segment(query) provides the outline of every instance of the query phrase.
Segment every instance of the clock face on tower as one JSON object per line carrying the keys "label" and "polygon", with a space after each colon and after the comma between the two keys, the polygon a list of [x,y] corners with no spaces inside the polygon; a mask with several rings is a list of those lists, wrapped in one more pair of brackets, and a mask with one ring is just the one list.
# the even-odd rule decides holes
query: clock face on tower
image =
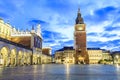
{"label": "clock face on tower", "polygon": [[78,30],[83,30],[83,28],[84,27],[80,26],[79,25]]}
{"label": "clock face on tower", "polygon": [[84,26],[86,25],[82,24],[78,24],[74,27],[77,29],[74,30],[80,31],[84,31]]}

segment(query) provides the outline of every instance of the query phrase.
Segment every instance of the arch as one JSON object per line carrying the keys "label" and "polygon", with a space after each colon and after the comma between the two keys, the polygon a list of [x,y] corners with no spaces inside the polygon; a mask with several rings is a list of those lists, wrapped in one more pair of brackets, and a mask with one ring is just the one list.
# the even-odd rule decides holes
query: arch
{"label": "arch", "polygon": [[33,56],[31,52],[29,52],[30,62],[31,65],[32,63]]}
{"label": "arch", "polygon": [[16,57],[17,53],[15,48],[11,50],[10,57],[10,64],[11,66],[15,66],[16,64]]}
{"label": "arch", "polygon": [[23,62],[25,63],[22,63],[26,65],[27,63],[27,54],[28,53],[24,52],[23,57]]}
{"label": "arch", "polygon": [[78,64],[85,64],[84,59],[85,61],[85,58],[81,56],[79,56],[78,60]]}
{"label": "arch", "polygon": [[31,54],[29,53],[27,53],[27,63],[28,65],[31,64]]}
{"label": "arch", "polygon": [[37,54],[33,54],[33,64],[37,64]]}
{"label": "arch", "polygon": [[41,64],[41,58],[40,54],[37,54],[37,64]]}
{"label": "arch", "polygon": [[9,62],[9,55],[8,57],[10,50],[9,52],[9,48],[4,46],[4,47],[1,48],[0,53],[0,64],[4,66],[8,66]]}
{"label": "arch", "polygon": [[23,53],[20,49],[20,51],[18,51],[18,58],[17,65],[23,65]]}

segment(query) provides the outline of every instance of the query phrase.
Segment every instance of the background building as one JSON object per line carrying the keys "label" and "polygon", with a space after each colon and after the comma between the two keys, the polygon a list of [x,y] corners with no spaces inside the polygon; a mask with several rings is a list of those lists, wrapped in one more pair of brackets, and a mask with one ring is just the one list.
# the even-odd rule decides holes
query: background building
{"label": "background building", "polygon": [[113,51],[115,52],[111,52],[113,53],[111,54],[113,58],[113,63],[116,64],[120,64],[120,51]]}
{"label": "background building", "polygon": [[42,53],[48,55],[52,55],[51,49],[52,51],[51,47],[45,47],[43,48],[42,49]]}
{"label": "background building", "polygon": [[88,55],[89,59],[89,64],[98,64],[99,62],[102,58],[102,50],[99,48],[87,48]]}
{"label": "background building", "polygon": [[64,62],[62,61],[64,50],[63,48],[58,50],[55,52],[55,54],[54,59],[55,63],[60,63],[60,64]]}
{"label": "background building", "polygon": [[101,59],[100,63],[105,64],[113,64],[113,60],[111,55],[110,52],[111,51],[106,50],[102,50],[102,61]]}
{"label": "background building", "polygon": [[45,47],[43,48],[42,49],[42,57],[41,62],[44,63],[51,63],[52,61],[52,57],[51,50],[53,50],[49,47]]}
{"label": "background building", "polygon": [[88,63],[88,56],[86,46],[86,26],[82,17],[81,16],[80,10],[79,8],[77,15],[75,27],[74,36],[74,46],[76,54],[75,55],[75,60],[76,64],[81,63]]}
{"label": "background building", "polygon": [[111,57],[110,51],[106,50],[102,50],[102,60],[112,60],[112,55]]}
{"label": "background building", "polygon": [[55,54],[55,62],[57,63],[61,63],[66,64],[67,63],[74,64],[75,63],[75,59],[74,54],[75,56],[75,49],[74,51],[73,47],[65,47],[61,49],[56,51]]}

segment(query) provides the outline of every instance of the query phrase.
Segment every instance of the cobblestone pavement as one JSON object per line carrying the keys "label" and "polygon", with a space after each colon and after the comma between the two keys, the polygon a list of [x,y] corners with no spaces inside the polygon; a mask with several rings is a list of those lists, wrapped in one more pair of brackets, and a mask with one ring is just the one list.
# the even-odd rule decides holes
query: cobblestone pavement
{"label": "cobblestone pavement", "polygon": [[18,67],[14,67],[0,68],[0,80],[120,80],[120,67],[118,67],[110,65],[69,65],[65,64],[67,65],[61,64],[44,64],[40,65],[24,66]]}

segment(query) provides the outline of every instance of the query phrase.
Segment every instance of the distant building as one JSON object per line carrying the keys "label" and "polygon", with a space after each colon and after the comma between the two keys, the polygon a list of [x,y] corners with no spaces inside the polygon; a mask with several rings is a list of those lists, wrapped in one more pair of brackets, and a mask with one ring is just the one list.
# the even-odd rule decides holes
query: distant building
{"label": "distant building", "polygon": [[98,63],[102,58],[102,50],[99,48],[87,48],[88,55],[89,59],[89,64],[98,64]]}
{"label": "distant building", "polygon": [[[87,48],[88,60],[88,64],[99,64],[97,63],[104,64],[113,64],[113,60],[111,55],[110,52],[110,51],[105,50],[98,48]],[[60,49],[55,52],[55,62],[57,63],[61,63],[59,64],[64,63],[62,64],[66,63],[70,63],[75,64],[75,49],[74,51],[73,47],[65,47],[61,49]],[[118,52],[112,55],[115,56],[117,56],[117,57],[117,59],[116,58],[116,57],[115,57],[114,58],[116,64],[116,60],[118,61],[119,64],[119,58],[120,60],[119,56],[120,58],[120,54],[118,55]],[[85,64],[84,61],[83,57],[79,57],[79,61],[80,59],[82,61],[83,59],[83,63],[77,63],[80,64]]]}
{"label": "distant building", "polygon": [[116,64],[120,64],[120,51],[113,51],[115,52],[111,52],[113,53],[111,54],[113,58],[113,63]]}
{"label": "distant building", "polygon": [[52,57],[51,50],[53,50],[49,47],[45,47],[43,48],[42,49],[42,56],[43,54],[41,61],[42,59],[42,63],[51,63],[52,61]]}
{"label": "distant building", "polygon": [[102,60],[112,60],[112,55],[111,57],[110,51],[106,50],[102,50]]}
{"label": "distant building", "polygon": [[55,53],[55,57],[54,55],[55,58],[54,59],[55,63],[63,63],[62,58],[63,60],[63,56],[64,50],[63,48],[59,50],[58,49]]}
{"label": "distant building", "polygon": [[56,51],[55,54],[55,62],[57,63],[61,63],[66,64],[67,63],[74,64],[75,63],[75,59],[74,54],[75,56],[75,49],[74,51],[73,47],[65,47],[61,49]]}
{"label": "distant building", "polygon": [[42,48],[42,53],[48,55],[52,55],[51,52],[52,49],[49,47],[46,47]]}

